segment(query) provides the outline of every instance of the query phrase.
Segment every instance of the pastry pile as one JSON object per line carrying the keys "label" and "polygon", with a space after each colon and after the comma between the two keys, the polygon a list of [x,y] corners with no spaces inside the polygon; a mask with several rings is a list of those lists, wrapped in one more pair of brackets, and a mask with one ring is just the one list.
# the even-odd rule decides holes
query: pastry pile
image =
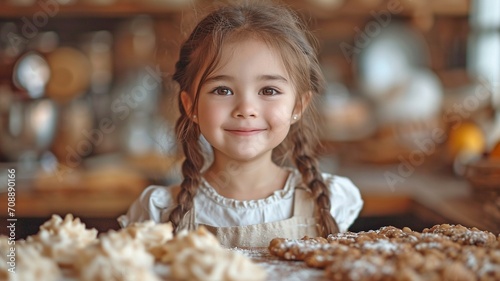
{"label": "pastry pile", "polygon": [[[182,231],[174,237],[171,223],[156,224],[152,221],[136,223],[117,231],[111,230],[98,236],[95,229],[88,230],[80,220],[69,214],[63,219],[56,215],[42,225],[38,233],[23,240],[15,241],[15,250],[17,254],[15,274],[8,271],[6,255],[0,256],[0,280],[30,280],[59,281],[68,276],[73,280],[120,281],[136,280],[153,281],[162,280],[185,281],[233,281],[238,280],[259,281],[265,280],[267,274],[265,270],[243,255],[222,247],[214,236],[203,227],[191,232]],[[0,251],[7,253],[11,247],[6,236],[0,236]],[[158,270],[158,265],[163,266],[162,270]]]}
{"label": "pastry pile", "polygon": [[390,226],[383,227],[375,231],[361,232],[356,233],[350,232],[329,235],[326,239],[321,237],[305,237],[301,239],[293,239],[276,238],[271,241],[269,247],[270,253],[283,259],[303,261],[310,267],[321,268],[325,270],[325,277],[329,280],[455,280],[500,280],[500,237],[489,232],[457,225],[442,224],[434,226],[421,232],[413,231],[406,227],[402,229]]}

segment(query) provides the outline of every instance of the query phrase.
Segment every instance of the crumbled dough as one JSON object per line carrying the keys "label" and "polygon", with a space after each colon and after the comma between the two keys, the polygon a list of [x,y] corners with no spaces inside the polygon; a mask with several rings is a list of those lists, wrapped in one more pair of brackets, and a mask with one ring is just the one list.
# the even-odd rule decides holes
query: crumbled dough
{"label": "crumbled dough", "polygon": [[43,224],[37,234],[27,238],[27,243],[32,244],[36,244],[36,247],[40,249],[42,255],[54,259],[59,265],[69,265],[73,264],[75,258],[78,254],[78,251],[93,243],[97,242],[97,229],[86,229],[85,224],[81,223],[80,218],[73,218],[73,215],[67,214],[64,219],[57,215],[53,215],[51,219]]}
{"label": "crumbled dough", "polygon": [[185,230],[180,231],[173,239],[169,241],[159,249],[162,255],[160,261],[166,263],[170,263],[177,258],[178,254],[185,249],[196,249],[217,248],[221,248],[220,244],[216,237],[203,227],[199,227],[196,231],[188,232]]}
{"label": "crumbled dough", "polygon": [[147,251],[151,253],[156,259],[160,259],[163,254],[162,248],[165,243],[173,238],[173,228],[171,223],[158,223],[158,224],[151,220],[143,222],[137,222],[130,225],[125,228],[121,229],[120,232],[123,232],[129,235],[134,239],[138,241],[144,245]]}
{"label": "crumbled dough", "polygon": [[201,248],[185,249],[178,254],[171,266],[172,277],[177,280],[188,281],[238,281],[242,280],[247,281],[260,281],[266,279],[266,271],[242,254],[222,248],[211,248],[209,247],[205,249]]}
{"label": "crumbled dough", "polygon": [[[84,281],[159,281],[161,276],[170,279],[186,281],[260,281],[265,280],[267,272],[242,254],[223,248],[215,237],[203,227],[191,232],[182,231],[173,237],[171,223],[156,224],[152,221],[132,224],[118,231],[110,231],[97,237],[97,229],[88,230],[80,220],[69,214],[63,219],[56,215],[42,225],[38,233],[30,237],[25,241],[16,241],[16,270],[23,274],[9,275],[5,257],[0,258],[0,280],[45,280],[50,281],[63,279],[63,275],[69,273],[71,278]],[[0,240],[0,251],[8,252],[8,238],[3,236]],[[163,266],[168,269],[165,277],[155,269],[155,258],[164,264],[157,263],[156,266]]]}
{"label": "crumbled dough", "polygon": [[[16,241],[16,243],[11,245],[8,244],[8,240],[6,236],[0,236],[0,251],[2,255],[0,258],[0,280],[11,281],[31,280],[50,281],[57,281],[61,279],[62,273],[55,261],[47,257],[41,255],[39,251],[34,245],[26,243],[23,241]],[[9,264],[9,259],[6,254],[10,252],[10,248],[15,248],[15,266],[13,269]],[[9,272],[9,269],[13,270],[15,272]]]}
{"label": "crumbled dough", "polygon": [[190,232],[182,231],[173,239],[166,244],[164,248],[166,254],[162,257],[162,261],[171,263],[171,267],[172,277],[177,280],[188,281],[258,281],[265,280],[266,276],[266,271],[243,255],[223,248],[215,237],[203,227],[199,227],[196,231]]}
{"label": "crumbled dough", "polygon": [[99,243],[90,246],[80,251],[74,267],[78,273],[80,280],[85,281],[105,281],[109,280],[118,281],[132,281],[136,280],[153,281],[159,280],[153,271],[154,259],[146,250],[144,246],[139,240],[135,240],[130,236],[124,232],[119,232],[111,231],[104,235],[100,236]]}

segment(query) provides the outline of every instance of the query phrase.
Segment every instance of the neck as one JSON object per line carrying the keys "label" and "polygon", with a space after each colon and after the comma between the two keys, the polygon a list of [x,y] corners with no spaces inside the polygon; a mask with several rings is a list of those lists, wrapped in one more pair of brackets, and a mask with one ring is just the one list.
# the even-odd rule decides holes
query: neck
{"label": "neck", "polygon": [[215,159],[213,164],[207,170],[204,175],[205,178],[216,191],[222,196],[238,200],[254,200],[266,198],[274,192],[283,188],[288,176],[288,171],[274,164],[271,159],[246,162],[242,162],[233,160],[229,161],[223,161],[220,159]]}

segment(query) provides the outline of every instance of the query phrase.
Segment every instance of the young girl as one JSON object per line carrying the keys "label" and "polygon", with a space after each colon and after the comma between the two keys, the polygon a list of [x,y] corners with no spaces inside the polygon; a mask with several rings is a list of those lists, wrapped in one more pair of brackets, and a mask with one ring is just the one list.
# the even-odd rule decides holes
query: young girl
{"label": "young girl", "polygon": [[[202,225],[209,229],[226,247],[267,247],[274,237],[301,238],[305,236],[320,236],[347,230],[357,216],[363,204],[359,191],[348,179],[320,172],[315,154],[316,147],[310,101],[321,92],[323,80],[317,57],[316,42],[296,15],[287,8],[269,4],[257,4],[249,2],[244,4],[226,6],[211,13],[198,24],[182,47],[173,78],[180,86],[179,106],[181,114],[175,127],[186,158],[182,165],[183,182],[178,186],[150,186],[133,204],[126,215],[119,218],[120,224],[125,226],[133,222],[153,219],[158,222],[171,222],[177,231],[183,229],[192,230]],[[207,164],[202,147],[202,139],[210,144],[213,160]]]}

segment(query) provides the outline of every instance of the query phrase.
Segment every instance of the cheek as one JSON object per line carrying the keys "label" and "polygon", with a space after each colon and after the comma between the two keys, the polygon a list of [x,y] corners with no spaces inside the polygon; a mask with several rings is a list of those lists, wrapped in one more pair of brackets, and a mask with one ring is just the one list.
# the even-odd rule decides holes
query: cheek
{"label": "cheek", "polygon": [[274,107],[267,112],[269,112],[268,117],[269,122],[275,127],[289,126],[291,121],[292,109],[291,107],[283,106],[281,107]]}
{"label": "cheek", "polygon": [[226,117],[227,112],[222,108],[220,106],[216,107],[206,106],[200,106],[198,107],[198,111],[199,125],[201,130],[203,131],[204,129],[209,130],[209,128],[219,127],[227,118]]}
{"label": "cheek", "polygon": [[199,118],[199,125],[202,126],[211,126],[216,123],[217,123],[220,118],[219,119],[218,112],[216,111],[205,111],[201,110],[198,112]]}

